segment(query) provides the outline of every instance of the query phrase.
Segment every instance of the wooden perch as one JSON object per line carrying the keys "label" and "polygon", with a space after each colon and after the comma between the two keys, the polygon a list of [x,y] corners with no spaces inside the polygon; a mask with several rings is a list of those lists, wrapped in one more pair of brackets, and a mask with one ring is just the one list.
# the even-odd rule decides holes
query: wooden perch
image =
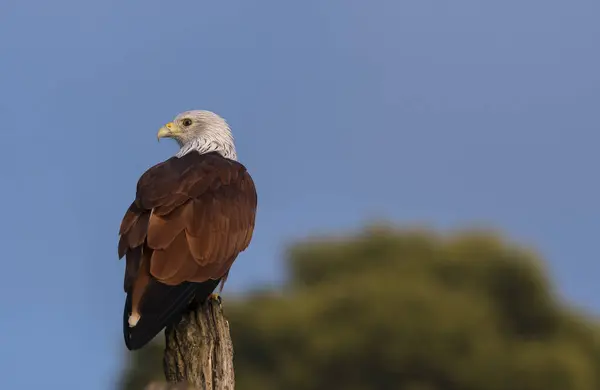
{"label": "wooden perch", "polygon": [[195,388],[187,384],[182,382],[177,384],[172,384],[161,382],[160,382],[154,381],[156,382],[152,382],[145,387],[144,390],[195,390]]}
{"label": "wooden perch", "polygon": [[[184,314],[180,322],[165,329],[166,343],[164,357],[164,370],[167,381],[172,384],[185,383],[194,388],[202,390],[233,390],[235,386],[233,360],[233,349],[228,322],[224,317],[220,303],[214,299],[208,299],[204,304],[198,305]],[[165,387],[171,389],[174,387]]]}

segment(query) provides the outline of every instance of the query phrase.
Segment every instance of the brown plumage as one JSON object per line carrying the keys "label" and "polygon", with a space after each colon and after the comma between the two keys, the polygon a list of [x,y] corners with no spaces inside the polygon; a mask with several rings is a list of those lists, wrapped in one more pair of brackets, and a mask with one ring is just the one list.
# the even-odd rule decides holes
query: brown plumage
{"label": "brown plumage", "polygon": [[[253,233],[257,203],[257,195],[253,181],[243,165],[216,152],[205,153],[191,152],[179,157],[173,157],[147,170],[138,181],[135,199],[122,219],[118,249],[119,258],[126,257],[124,289],[127,294],[123,324],[126,344],[129,349],[138,349],[147,343],[171,321],[176,320],[192,299],[204,300],[220,283],[224,283],[231,266],[239,253],[248,247]],[[130,315],[139,315],[139,321],[132,327],[127,323]]]}

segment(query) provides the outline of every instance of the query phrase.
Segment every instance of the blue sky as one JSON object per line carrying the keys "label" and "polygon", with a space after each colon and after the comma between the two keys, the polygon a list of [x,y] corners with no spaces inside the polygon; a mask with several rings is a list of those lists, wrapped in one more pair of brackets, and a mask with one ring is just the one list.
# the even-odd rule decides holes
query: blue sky
{"label": "blue sky", "polygon": [[309,235],[354,229],[374,218],[447,229],[474,225],[492,226],[543,254],[563,297],[597,314],[600,310],[598,247],[600,183],[598,179],[600,128],[600,4],[596,0],[483,2],[474,0],[342,1],[129,1],[3,1],[0,5],[0,105],[3,129],[0,150],[2,222],[0,229],[3,269],[0,287],[0,380],[3,386],[31,389],[40,384],[76,390],[85,381],[91,390],[111,389],[123,361],[121,330],[123,263],[116,259],[117,230],[122,216],[134,194],[136,180],[145,169],[177,151],[174,143],[156,141],[156,129],[183,109],[202,108],[216,111],[228,119],[236,136],[239,157],[252,173],[259,191],[259,213],[252,247],[236,261],[227,286],[230,291],[241,291],[258,283],[278,283],[282,275],[281,256],[288,242]]}

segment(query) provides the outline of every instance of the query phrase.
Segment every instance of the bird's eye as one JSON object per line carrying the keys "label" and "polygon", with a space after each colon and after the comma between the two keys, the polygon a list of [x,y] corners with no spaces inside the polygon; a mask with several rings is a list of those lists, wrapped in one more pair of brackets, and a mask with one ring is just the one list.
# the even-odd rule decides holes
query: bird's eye
{"label": "bird's eye", "polygon": [[182,123],[184,127],[187,127],[191,125],[192,124],[192,120],[188,118],[186,118],[182,120]]}

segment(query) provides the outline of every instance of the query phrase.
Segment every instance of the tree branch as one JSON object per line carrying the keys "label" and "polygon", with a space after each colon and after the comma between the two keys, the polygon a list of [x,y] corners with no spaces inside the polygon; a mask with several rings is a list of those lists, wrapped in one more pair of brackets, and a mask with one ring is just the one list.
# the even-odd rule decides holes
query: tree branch
{"label": "tree branch", "polygon": [[233,360],[233,349],[228,322],[224,317],[220,303],[214,299],[208,299],[204,304],[196,306],[185,313],[179,323],[165,329],[166,343],[164,357],[164,370],[167,381],[171,384],[185,382],[198,389],[205,390],[233,390],[235,386]]}

